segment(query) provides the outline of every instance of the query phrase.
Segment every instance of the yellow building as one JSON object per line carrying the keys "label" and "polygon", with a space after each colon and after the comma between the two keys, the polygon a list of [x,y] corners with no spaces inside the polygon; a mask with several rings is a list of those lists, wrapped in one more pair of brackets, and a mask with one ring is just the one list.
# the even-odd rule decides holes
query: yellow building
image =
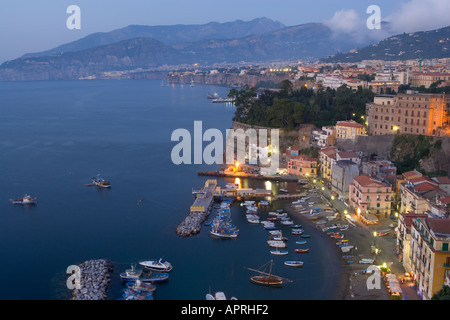
{"label": "yellow building", "polygon": [[337,138],[340,139],[354,139],[359,135],[365,135],[365,126],[356,122],[352,120],[348,121],[341,121],[337,122],[336,127]]}
{"label": "yellow building", "polygon": [[450,273],[450,253],[449,249],[450,241],[450,219],[432,218],[418,218],[413,220],[411,227],[411,233],[410,254],[409,258],[412,270],[416,283],[418,292],[424,299],[429,300],[436,293],[440,290],[448,277]]}

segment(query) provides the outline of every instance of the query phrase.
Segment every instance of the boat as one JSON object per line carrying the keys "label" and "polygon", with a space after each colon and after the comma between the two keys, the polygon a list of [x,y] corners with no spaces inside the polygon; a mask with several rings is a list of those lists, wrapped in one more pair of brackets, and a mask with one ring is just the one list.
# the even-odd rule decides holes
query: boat
{"label": "boat", "polygon": [[134,282],[127,282],[126,285],[128,288],[134,291],[151,292],[155,291],[156,289],[156,288],[152,283],[148,282],[143,282],[140,280],[138,280]]}
{"label": "boat", "polygon": [[126,289],[125,291],[124,289],[124,293],[122,296],[123,300],[153,300],[153,296],[152,292],[149,292],[135,291],[131,289]]}
{"label": "boat", "polygon": [[295,224],[291,225],[291,228],[300,228],[303,226],[300,224]]}
{"label": "boat", "polygon": [[209,93],[205,96],[209,99],[214,99],[219,97],[218,93],[210,94]]}
{"label": "boat", "polygon": [[234,231],[223,229],[212,229],[210,232],[211,235],[222,238],[237,238],[238,234],[238,230],[232,230]]}
{"label": "boat", "polygon": [[159,282],[168,280],[170,274],[166,273],[154,273],[149,270],[144,268],[143,270],[137,270],[132,264],[131,269],[124,270],[126,271],[120,274],[120,276],[121,280],[127,282],[133,282],[139,280],[143,282]]}
{"label": "boat", "polygon": [[267,243],[270,247],[281,248],[285,248],[286,246],[286,245],[283,241],[277,240],[268,240]]}
{"label": "boat", "polygon": [[283,193],[288,193],[288,190],[284,188],[279,189],[279,191]]}
{"label": "boat", "polygon": [[269,205],[270,202],[267,200],[262,200],[258,203],[262,206],[266,206]]}
{"label": "boat", "polygon": [[286,261],[283,263],[287,266],[294,267],[301,267],[303,266],[303,262],[301,261]]}
{"label": "boat", "polygon": [[103,188],[110,188],[111,186],[110,182],[104,179],[98,175],[96,177],[92,178],[92,183],[97,186]]}
{"label": "boat", "polygon": [[291,234],[294,235],[302,235],[303,231],[304,230],[292,230]]}
{"label": "boat", "polygon": [[294,251],[297,253],[308,253],[309,252],[309,248],[305,248],[307,249],[295,249]]}
{"label": "boat", "polygon": [[282,220],[281,223],[283,225],[292,225],[293,223],[293,221],[291,220]]}
{"label": "boat", "polygon": [[[269,263],[270,263],[270,267],[269,272],[266,272],[255,269],[247,268],[249,270],[259,273],[259,275],[251,276],[250,279],[251,282],[259,285],[272,286],[281,286],[284,284],[292,281],[288,279],[275,275],[272,274],[273,265],[273,261],[272,259]],[[259,269],[266,267],[267,267],[268,263],[267,263]]]}
{"label": "boat", "polygon": [[10,199],[10,201],[14,204],[20,204],[24,205],[31,204],[36,204],[37,200],[37,198],[34,198],[30,196],[27,194],[25,194],[23,198],[19,199]]}
{"label": "boat", "polygon": [[271,249],[270,254],[275,255],[287,255],[288,253],[288,251],[286,250],[280,250],[276,249],[278,250],[272,250]]}
{"label": "boat", "polygon": [[302,234],[301,237],[304,238],[310,238],[311,236],[306,234]]}
{"label": "boat", "polygon": [[153,271],[164,272],[169,272],[173,269],[171,263],[161,258],[157,259],[159,260],[153,260],[143,261],[139,262],[140,265],[148,269]]}
{"label": "boat", "polygon": [[213,98],[212,101],[214,103],[231,103],[235,100],[232,98],[227,98],[220,97],[216,98]]}
{"label": "boat", "polygon": [[302,245],[307,243],[307,241],[296,241],[296,244]]}
{"label": "boat", "polygon": [[194,82],[192,79],[190,82],[190,87],[194,87]]}

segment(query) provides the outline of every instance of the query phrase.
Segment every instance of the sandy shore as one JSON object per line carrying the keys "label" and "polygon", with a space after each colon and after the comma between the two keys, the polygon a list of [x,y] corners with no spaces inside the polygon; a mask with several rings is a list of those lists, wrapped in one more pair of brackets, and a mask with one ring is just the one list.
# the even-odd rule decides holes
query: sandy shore
{"label": "sandy shore", "polygon": [[[386,287],[382,280],[379,288],[368,289],[368,283],[373,277],[369,279],[370,274],[363,272],[371,265],[360,263],[361,259],[374,259],[373,265],[380,265],[385,264],[390,267],[392,272],[400,277],[405,272],[395,253],[395,239],[391,236],[395,233],[392,227],[393,220],[385,219],[375,226],[368,226],[358,221],[350,223],[339,215],[333,220],[328,220],[327,217],[333,215],[333,212],[323,212],[332,208],[332,204],[317,191],[308,194],[314,204],[311,207],[306,201],[301,208],[295,207],[291,204],[287,204],[285,209],[289,212],[291,216],[299,217],[301,221],[317,228],[328,240],[333,249],[340,264],[341,274],[334,296],[333,300],[391,300]],[[340,225],[349,225],[348,229],[344,231],[338,231],[345,235],[343,239],[355,247],[349,252],[343,253],[337,244],[338,240],[333,238],[321,229],[335,224]],[[321,208],[322,212],[315,217],[311,219],[309,213],[302,213],[299,211],[309,211],[314,208]],[[383,237],[373,237],[373,230],[390,230],[389,234]],[[405,294],[406,298],[411,299],[417,299],[414,289],[409,289],[408,295]],[[371,252],[373,246],[380,248],[381,252],[377,255]],[[408,287],[406,284],[401,286],[404,291],[408,291]]]}

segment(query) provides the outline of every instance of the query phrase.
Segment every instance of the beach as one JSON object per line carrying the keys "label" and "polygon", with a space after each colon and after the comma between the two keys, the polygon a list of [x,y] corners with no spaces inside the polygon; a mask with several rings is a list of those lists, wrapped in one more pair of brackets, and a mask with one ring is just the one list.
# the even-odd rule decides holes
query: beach
{"label": "beach", "polygon": [[[390,218],[380,219],[377,225],[367,225],[356,219],[356,215],[349,213],[354,220],[348,221],[343,213],[344,204],[338,200],[327,198],[326,191],[311,185],[307,194],[308,200],[300,205],[289,204],[286,208],[290,215],[299,217],[302,221],[320,230],[329,245],[326,249],[333,250],[336,256],[336,260],[340,267],[340,278],[332,300],[390,300],[391,298],[386,286],[382,280],[373,289],[369,289],[370,283],[375,283],[371,274],[365,272],[370,265],[387,266],[400,282],[405,272],[396,252],[396,240],[394,239],[396,222]],[[416,300],[421,299],[409,282],[401,283],[404,300]],[[344,253],[337,244],[339,240],[330,236],[334,231],[344,235],[342,239],[354,247],[348,252]],[[340,226],[348,225],[347,230],[324,231],[324,229],[333,225]],[[374,232],[378,233],[382,230],[387,231],[387,235],[381,236],[374,236]],[[317,209],[316,213],[310,214],[313,209]],[[374,259],[372,263],[366,263],[372,259]],[[336,218],[332,218],[337,211]],[[311,207],[308,202],[314,203]],[[378,249],[376,254],[373,249]]]}

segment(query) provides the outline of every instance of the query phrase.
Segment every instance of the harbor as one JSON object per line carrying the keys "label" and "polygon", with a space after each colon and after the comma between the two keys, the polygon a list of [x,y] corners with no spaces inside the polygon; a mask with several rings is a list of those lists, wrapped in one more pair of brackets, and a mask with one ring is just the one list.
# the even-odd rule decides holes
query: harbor
{"label": "harbor", "polygon": [[246,173],[242,172],[228,173],[219,169],[218,171],[199,171],[197,175],[204,176],[220,177],[239,178],[244,178],[258,180],[268,181],[289,182],[298,182],[299,180],[298,176],[288,175],[266,175]]}

